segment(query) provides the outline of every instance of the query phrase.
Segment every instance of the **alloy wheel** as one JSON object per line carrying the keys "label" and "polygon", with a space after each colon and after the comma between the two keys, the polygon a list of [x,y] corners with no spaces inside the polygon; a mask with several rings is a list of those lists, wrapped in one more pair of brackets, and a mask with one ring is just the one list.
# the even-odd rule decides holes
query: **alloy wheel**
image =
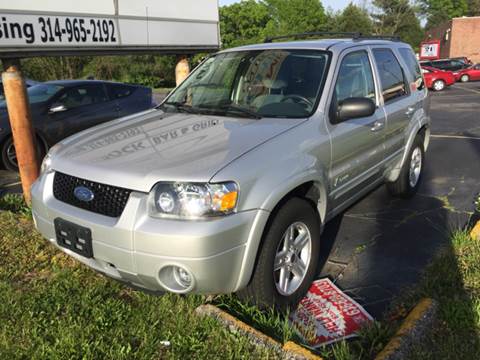
{"label": "alloy wheel", "polygon": [[294,293],[302,284],[307,272],[311,260],[312,242],[312,238],[307,225],[302,222],[295,222],[288,227],[283,236],[277,248],[274,263],[274,278],[277,291],[284,296],[288,296]]}
{"label": "alloy wheel", "polygon": [[422,152],[420,148],[416,147],[412,153],[412,154],[410,162],[409,181],[411,187],[414,188],[417,184],[420,178],[422,167]]}

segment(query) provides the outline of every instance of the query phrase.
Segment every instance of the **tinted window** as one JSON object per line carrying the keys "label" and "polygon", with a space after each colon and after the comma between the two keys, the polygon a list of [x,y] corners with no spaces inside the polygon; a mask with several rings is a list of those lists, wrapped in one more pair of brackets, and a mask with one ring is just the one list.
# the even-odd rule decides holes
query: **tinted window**
{"label": "tinted window", "polygon": [[373,52],[378,69],[382,88],[382,93],[385,102],[390,101],[407,93],[403,71],[398,61],[391,50],[387,49],[374,49]]}
{"label": "tinted window", "polygon": [[85,86],[81,86],[69,89],[59,98],[58,102],[63,104],[67,109],[104,102],[108,100],[106,94],[102,85],[98,86],[93,85],[87,85]]}
{"label": "tinted window", "polygon": [[411,49],[405,48],[400,48],[399,52],[402,58],[407,65],[407,67],[414,80],[417,90],[422,85],[423,81],[423,79],[421,73],[422,73],[419,65],[414,54],[413,53]]}
{"label": "tinted window", "polygon": [[134,89],[133,87],[125,85],[110,85],[112,84],[108,85],[108,87],[111,100],[112,99],[117,99],[124,98],[129,96],[133,93]]}
{"label": "tinted window", "polygon": [[372,71],[367,53],[363,51],[348,54],[341,63],[337,80],[335,87],[335,99],[337,103],[339,103],[347,98],[356,97],[365,97],[374,100],[375,98],[375,89]]}

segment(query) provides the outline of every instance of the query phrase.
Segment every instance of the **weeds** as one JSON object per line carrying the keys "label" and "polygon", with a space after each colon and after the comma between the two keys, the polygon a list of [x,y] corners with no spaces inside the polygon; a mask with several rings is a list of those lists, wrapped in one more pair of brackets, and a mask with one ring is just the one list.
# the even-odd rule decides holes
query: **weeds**
{"label": "weeds", "polygon": [[29,206],[25,202],[23,196],[16,194],[7,194],[0,197],[0,210],[3,210],[21,214],[24,215],[31,216],[31,210]]}

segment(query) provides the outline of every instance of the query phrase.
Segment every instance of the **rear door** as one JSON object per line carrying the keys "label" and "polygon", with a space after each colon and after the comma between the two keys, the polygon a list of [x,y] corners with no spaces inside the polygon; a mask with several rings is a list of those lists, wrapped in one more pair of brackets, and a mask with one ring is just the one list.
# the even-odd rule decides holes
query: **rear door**
{"label": "rear door", "polygon": [[145,87],[135,86],[124,84],[107,84],[109,95],[116,103],[119,117],[121,117],[145,110],[152,107],[152,102],[151,89]]}
{"label": "rear door", "polygon": [[407,130],[417,109],[421,108],[421,89],[417,94],[413,95],[413,84],[411,89],[409,83],[409,76],[406,71],[402,66],[393,48],[374,47],[372,50],[381,87],[382,107],[387,120],[385,137],[386,158],[387,164],[396,161],[402,155],[406,145],[407,137]]}
{"label": "rear door", "polygon": [[378,105],[378,93],[375,83],[375,78],[370,53],[368,47],[359,47],[354,50],[350,49],[343,53],[337,63],[335,85],[330,94],[329,120],[327,124],[332,141],[332,159],[329,176],[331,195],[332,210],[338,208],[357,195],[369,185],[380,179],[383,173],[385,130],[385,122],[383,110],[379,106],[372,116],[347,120],[336,124],[333,116],[337,107],[344,99],[355,97],[365,97],[370,99]]}

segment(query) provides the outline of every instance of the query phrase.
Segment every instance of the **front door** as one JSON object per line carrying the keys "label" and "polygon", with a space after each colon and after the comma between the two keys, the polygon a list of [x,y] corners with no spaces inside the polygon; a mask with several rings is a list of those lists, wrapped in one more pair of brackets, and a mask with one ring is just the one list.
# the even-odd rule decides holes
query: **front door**
{"label": "front door", "polygon": [[[382,175],[384,155],[385,125],[384,111],[378,106],[378,99],[371,59],[368,48],[361,48],[344,54],[339,63],[334,87],[330,103],[330,120],[327,125],[332,139],[332,158],[329,175],[332,210],[338,209],[361,191],[367,188],[369,184],[375,183]],[[363,97],[371,99],[376,103],[377,109],[372,116],[347,120],[336,124],[332,115],[337,107],[343,100],[354,97]]]}

